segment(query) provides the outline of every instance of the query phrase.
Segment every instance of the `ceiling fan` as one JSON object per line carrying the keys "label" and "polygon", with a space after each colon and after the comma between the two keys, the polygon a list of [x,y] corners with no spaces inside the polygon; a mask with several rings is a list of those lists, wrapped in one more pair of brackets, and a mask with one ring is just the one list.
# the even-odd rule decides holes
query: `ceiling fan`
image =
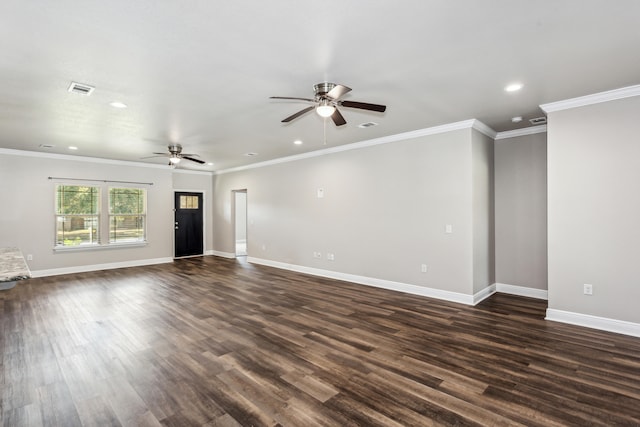
{"label": "ceiling fan", "polygon": [[314,98],[286,97],[273,96],[269,99],[296,100],[310,102],[314,104],[282,120],[283,124],[289,122],[297,118],[314,109],[321,117],[326,118],[331,117],[336,126],[341,126],[347,123],[338,109],[339,106],[344,107],[361,109],[379,112],[383,112],[387,109],[385,105],[373,104],[339,99],[353,89],[343,85],[325,82],[314,85],[314,89],[315,94]]}
{"label": "ceiling fan", "polygon": [[197,154],[190,154],[182,153],[182,148],[181,144],[175,143],[170,143],[168,146],[168,153],[153,152],[154,156],[143,157],[143,159],[147,158],[160,157],[168,157],[169,161],[169,165],[174,167],[183,159],[195,162],[199,164],[203,164],[206,162],[199,159],[194,158],[193,156],[200,156]]}

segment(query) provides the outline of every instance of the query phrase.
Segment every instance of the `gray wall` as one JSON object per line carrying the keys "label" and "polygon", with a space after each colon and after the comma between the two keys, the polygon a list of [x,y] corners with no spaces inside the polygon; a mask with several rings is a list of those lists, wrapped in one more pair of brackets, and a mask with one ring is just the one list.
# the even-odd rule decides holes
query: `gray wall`
{"label": "gray wall", "polygon": [[[548,230],[549,308],[559,310],[639,323],[640,319],[640,277],[639,273],[640,259],[640,142],[640,97],[634,97],[577,108],[549,113],[548,138]],[[593,296],[583,295],[583,284],[593,284]]]}
{"label": "gray wall", "polygon": [[[172,183],[172,171],[168,168],[153,168],[117,163],[92,162],[84,160],[59,159],[0,153],[0,240],[0,246],[18,246],[25,255],[32,254],[34,260],[27,262],[33,272],[76,268],[81,271],[83,266],[117,263],[130,264],[138,261],[143,264],[148,260],[158,260],[173,257],[172,234],[173,214],[172,210],[173,200],[172,188],[174,184],[180,187],[198,188],[208,186],[210,192],[212,183],[210,175],[191,175],[173,174],[177,179]],[[147,245],[142,247],[102,249],[58,252],[54,252],[55,224],[54,182],[48,176],[68,178],[152,182],[152,186],[144,186],[147,190]]]}
{"label": "gray wall", "polygon": [[472,214],[473,236],[473,290],[475,294],[495,282],[495,268],[494,255],[495,249],[494,226],[494,140],[475,130],[472,133]]}
{"label": "gray wall", "polygon": [[[475,171],[479,180],[488,180],[490,175],[490,141],[471,136],[475,131],[465,129],[447,133],[423,137],[241,171],[221,174],[214,177],[214,249],[233,254],[231,198],[233,190],[244,189],[248,190],[249,253],[250,257],[445,290],[469,295],[479,288],[492,284],[491,257],[485,250],[491,247],[488,214],[479,211],[490,202],[490,183],[473,182]],[[474,244],[484,249],[478,261],[483,267],[474,287]],[[474,239],[474,219],[476,215],[483,228]],[[474,211],[473,189],[483,194]],[[445,234],[445,224],[453,225],[453,234]],[[478,144],[477,156],[472,154],[472,140]],[[427,273],[421,273],[422,263],[429,265]],[[334,253],[335,261],[327,260],[326,253]],[[324,198],[316,197],[319,188],[324,190]],[[322,259],[312,257],[314,252],[322,252]]]}
{"label": "gray wall", "polygon": [[495,144],[495,234],[496,238],[495,257],[496,282],[510,285],[547,290],[547,165],[547,149],[546,132],[505,139],[496,139]]}

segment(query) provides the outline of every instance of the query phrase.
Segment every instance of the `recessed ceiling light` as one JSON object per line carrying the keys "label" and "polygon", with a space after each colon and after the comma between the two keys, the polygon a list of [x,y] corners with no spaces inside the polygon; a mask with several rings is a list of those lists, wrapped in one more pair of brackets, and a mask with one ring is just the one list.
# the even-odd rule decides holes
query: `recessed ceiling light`
{"label": "recessed ceiling light", "polygon": [[519,83],[513,83],[506,86],[504,90],[507,92],[514,92],[518,91],[523,88],[523,84]]}
{"label": "recessed ceiling light", "polygon": [[109,104],[109,105],[115,108],[122,109],[128,108],[127,107],[127,105],[121,102],[117,101],[114,101]]}
{"label": "recessed ceiling light", "polygon": [[56,145],[46,144],[39,144],[40,148],[45,148],[49,149],[50,148],[54,148],[55,146]]}
{"label": "recessed ceiling light", "polygon": [[255,156],[259,153],[252,152],[248,152],[250,153],[246,153],[245,156]]}
{"label": "recessed ceiling light", "polygon": [[206,164],[209,166],[213,166],[215,164],[211,162],[210,162]]}
{"label": "recessed ceiling light", "polygon": [[365,122],[367,123],[363,123],[357,126],[360,128],[366,128],[376,126],[378,125],[378,123],[372,122]]}
{"label": "recessed ceiling light", "polygon": [[76,146],[69,146],[68,149],[71,150],[78,150],[78,147]]}
{"label": "recessed ceiling light", "polygon": [[524,119],[520,116],[516,116],[511,119],[512,123],[518,123],[522,121]]}
{"label": "recessed ceiling light", "polygon": [[303,141],[299,140],[295,140],[294,143],[296,145],[302,145],[303,143]]}

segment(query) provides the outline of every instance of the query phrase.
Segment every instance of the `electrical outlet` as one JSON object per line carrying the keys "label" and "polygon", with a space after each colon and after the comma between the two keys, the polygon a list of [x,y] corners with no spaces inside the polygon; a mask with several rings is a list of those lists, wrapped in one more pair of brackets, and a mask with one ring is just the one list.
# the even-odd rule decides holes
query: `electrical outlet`
{"label": "electrical outlet", "polygon": [[425,264],[421,264],[421,271],[422,273],[426,273],[427,271],[427,265]]}
{"label": "electrical outlet", "polygon": [[448,234],[452,234],[453,232],[452,226],[451,224],[447,224],[446,226],[445,224],[445,233]]}
{"label": "electrical outlet", "polygon": [[584,284],[583,287],[583,293],[586,295],[593,295],[593,285],[591,284]]}
{"label": "electrical outlet", "polygon": [[32,254],[28,254],[27,257],[27,261],[31,261],[33,260],[33,256]]}
{"label": "electrical outlet", "polygon": [[333,261],[335,258],[334,254],[332,253],[327,253],[327,260],[329,260]]}
{"label": "electrical outlet", "polygon": [[322,258],[322,253],[320,252],[314,252],[313,254],[314,258]]}

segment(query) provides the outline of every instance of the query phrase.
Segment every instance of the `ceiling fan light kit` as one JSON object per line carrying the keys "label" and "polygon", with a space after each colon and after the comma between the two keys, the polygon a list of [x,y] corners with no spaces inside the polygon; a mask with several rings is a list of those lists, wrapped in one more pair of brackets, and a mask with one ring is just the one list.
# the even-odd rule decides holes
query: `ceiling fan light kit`
{"label": "ceiling fan light kit", "polygon": [[331,103],[327,100],[322,100],[318,106],[317,105],[316,110],[317,114],[324,118],[327,118],[332,116],[336,110],[336,107],[330,104]]}
{"label": "ceiling fan light kit", "polygon": [[353,89],[343,85],[328,82],[324,82],[314,85],[315,98],[287,97],[273,96],[269,99],[293,100],[295,101],[312,102],[314,105],[305,108],[282,120],[283,123],[287,123],[301,116],[314,109],[316,110],[317,114],[324,118],[330,117],[336,126],[341,126],[347,123],[337,107],[347,107],[379,112],[383,112],[387,109],[385,105],[373,104],[339,99]]}

